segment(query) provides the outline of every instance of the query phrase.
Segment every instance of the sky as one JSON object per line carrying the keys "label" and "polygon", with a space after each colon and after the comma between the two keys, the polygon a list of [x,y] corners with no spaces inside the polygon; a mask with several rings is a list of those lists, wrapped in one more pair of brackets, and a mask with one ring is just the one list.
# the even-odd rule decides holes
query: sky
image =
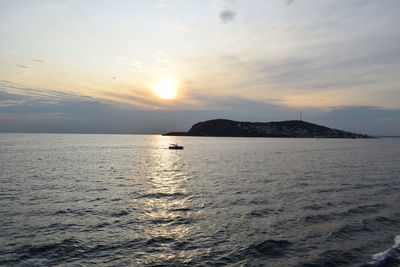
{"label": "sky", "polygon": [[336,128],[374,135],[400,135],[400,9],[400,1],[392,0],[141,0],[0,0],[0,132],[135,133],[161,133],[171,131],[185,131],[198,121],[220,118],[247,121],[274,121],[299,119],[299,110],[303,109],[303,120]]}

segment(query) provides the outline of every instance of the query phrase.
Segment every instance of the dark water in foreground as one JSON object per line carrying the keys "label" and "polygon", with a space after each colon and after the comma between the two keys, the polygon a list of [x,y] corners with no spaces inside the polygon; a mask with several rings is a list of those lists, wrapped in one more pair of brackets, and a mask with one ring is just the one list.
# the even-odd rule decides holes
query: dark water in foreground
{"label": "dark water in foreground", "polygon": [[[97,264],[109,266],[152,266],[156,265],[187,266],[359,266],[372,261],[372,255],[390,249],[396,236],[400,234],[400,139],[349,140],[212,138],[112,135],[0,134],[0,265],[15,266],[83,266]],[[375,263],[380,266],[398,266],[399,247],[394,247],[385,254],[377,255]],[[186,146],[184,151],[167,150],[169,142],[177,142]]]}

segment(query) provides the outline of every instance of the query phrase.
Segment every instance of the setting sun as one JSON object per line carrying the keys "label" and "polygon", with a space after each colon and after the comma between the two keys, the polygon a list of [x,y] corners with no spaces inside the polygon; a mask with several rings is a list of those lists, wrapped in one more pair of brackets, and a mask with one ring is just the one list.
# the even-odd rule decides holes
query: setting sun
{"label": "setting sun", "polygon": [[165,78],[155,83],[154,88],[154,92],[158,97],[166,99],[171,99],[175,97],[176,96],[177,86],[175,81],[171,79]]}

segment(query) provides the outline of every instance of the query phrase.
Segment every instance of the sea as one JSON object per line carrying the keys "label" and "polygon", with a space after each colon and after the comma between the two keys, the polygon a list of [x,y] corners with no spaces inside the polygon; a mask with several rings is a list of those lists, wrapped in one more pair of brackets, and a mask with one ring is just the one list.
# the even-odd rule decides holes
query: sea
{"label": "sea", "polygon": [[[21,134],[2,133],[0,137],[0,266],[279,266],[400,266],[400,139],[338,139],[169,137],[154,135]],[[183,150],[168,150],[169,143],[177,143],[184,146]]]}

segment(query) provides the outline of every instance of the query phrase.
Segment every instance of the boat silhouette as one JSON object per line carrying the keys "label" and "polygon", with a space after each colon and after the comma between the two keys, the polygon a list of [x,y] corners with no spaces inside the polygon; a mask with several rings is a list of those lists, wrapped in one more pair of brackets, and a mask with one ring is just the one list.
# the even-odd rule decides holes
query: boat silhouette
{"label": "boat silhouette", "polygon": [[169,149],[181,150],[185,147],[181,146],[177,145],[179,144],[170,144]]}

